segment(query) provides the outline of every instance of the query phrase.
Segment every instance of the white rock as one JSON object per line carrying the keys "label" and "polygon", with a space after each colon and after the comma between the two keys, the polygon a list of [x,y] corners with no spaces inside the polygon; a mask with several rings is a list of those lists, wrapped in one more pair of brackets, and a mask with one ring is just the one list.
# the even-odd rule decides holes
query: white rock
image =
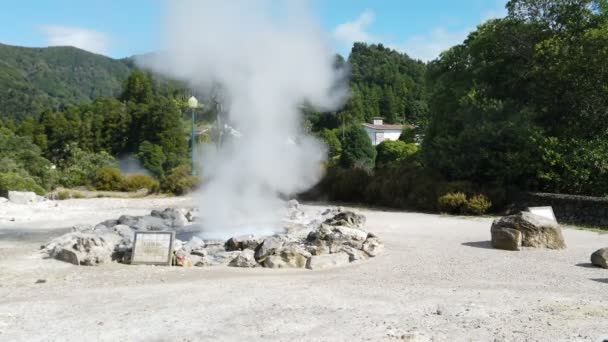
{"label": "white rock", "polygon": [[313,255],[309,260],[307,266],[308,269],[315,270],[330,268],[345,265],[350,262],[350,258],[348,254],[344,252],[339,252],[339,253],[324,255]]}
{"label": "white rock", "polygon": [[250,249],[245,249],[231,261],[228,265],[234,267],[242,267],[249,268],[257,266],[257,263],[254,256],[254,251]]}
{"label": "white rock", "polygon": [[8,200],[13,203],[18,204],[26,204],[35,203],[39,202],[43,200],[43,197],[37,195],[33,192],[10,191],[8,193]]}
{"label": "white rock", "polygon": [[363,244],[362,250],[366,252],[369,256],[374,257],[381,253],[384,249],[384,246],[377,237],[369,237]]}

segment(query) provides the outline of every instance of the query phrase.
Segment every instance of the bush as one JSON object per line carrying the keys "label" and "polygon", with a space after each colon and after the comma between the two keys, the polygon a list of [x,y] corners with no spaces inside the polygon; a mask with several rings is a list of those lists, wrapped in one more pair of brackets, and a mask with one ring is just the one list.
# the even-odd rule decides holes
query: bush
{"label": "bush", "polygon": [[492,207],[492,203],[485,195],[479,194],[468,199],[467,206],[467,213],[474,215],[483,215]]}
{"label": "bush", "polygon": [[136,191],[142,189],[147,189],[149,193],[157,193],[160,189],[160,185],[158,181],[151,177],[147,175],[141,174],[134,174],[127,177],[124,183],[124,190],[129,191]]}
{"label": "bush", "polygon": [[177,195],[181,195],[186,193],[196,188],[199,184],[199,180],[196,176],[191,176],[191,167],[188,165],[183,165],[177,167],[170,171],[167,177],[163,180],[162,187],[165,192],[169,192]]}
{"label": "bush", "polygon": [[95,177],[95,186],[97,190],[114,191],[122,191],[125,181],[124,177],[119,169],[110,167],[105,167],[100,169],[97,173]]}
{"label": "bush", "polygon": [[45,189],[36,183],[33,178],[15,173],[0,173],[0,196],[7,196],[9,191],[29,191],[34,192],[38,195],[45,195]]}
{"label": "bush", "polygon": [[71,193],[68,191],[63,190],[65,191],[60,191],[56,194],[55,199],[58,200],[63,200],[70,199],[71,197]]}
{"label": "bush", "polygon": [[461,214],[465,213],[468,205],[466,194],[459,192],[454,193],[449,193],[445,194],[438,198],[438,209],[442,212],[453,214]]}
{"label": "bush", "polygon": [[63,172],[60,181],[60,183],[66,187],[85,186],[95,182],[99,170],[106,167],[113,167],[117,164],[115,159],[106,152],[95,153],[85,151],[77,147],[72,146],[68,146],[68,149],[70,156],[62,165]]}
{"label": "bush", "polygon": [[396,141],[386,140],[376,146],[377,155],[376,158],[376,164],[377,166],[386,164],[395,163],[406,161],[412,157],[418,151],[418,147],[414,144],[409,144],[402,141]]}

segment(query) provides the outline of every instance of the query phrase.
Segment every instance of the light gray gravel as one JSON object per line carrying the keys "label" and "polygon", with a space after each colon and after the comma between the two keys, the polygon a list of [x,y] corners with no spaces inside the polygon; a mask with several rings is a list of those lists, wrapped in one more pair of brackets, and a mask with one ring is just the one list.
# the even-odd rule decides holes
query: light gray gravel
{"label": "light gray gravel", "polygon": [[[48,234],[30,235],[28,239],[8,239],[1,233],[16,228],[3,223],[0,228],[0,341],[98,340],[111,341],[287,340],[332,341],[380,340],[441,341],[600,341],[608,336],[608,270],[589,267],[589,257],[592,252],[608,245],[608,235],[570,229],[564,231],[568,249],[560,251],[542,250],[504,251],[489,249],[490,219],[446,217],[424,214],[362,210],[367,217],[367,227],[386,243],[386,250],[378,257],[342,268],[319,271],[217,268],[176,268],[118,265],[95,267],[78,267],[52,260],[41,260],[36,253],[37,246],[48,238]],[[114,217],[117,211],[137,211],[145,206],[145,200],[124,200],[118,205],[107,202],[74,202],[66,205],[89,206],[100,216]],[[45,228],[66,226],[54,221],[50,215],[44,222]],[[317,211],[322,207],[306,206],[306,211]],[[30,221],[30,228],[36,228],[38,222]],[[36,284],[39,278],[47,281]]]}

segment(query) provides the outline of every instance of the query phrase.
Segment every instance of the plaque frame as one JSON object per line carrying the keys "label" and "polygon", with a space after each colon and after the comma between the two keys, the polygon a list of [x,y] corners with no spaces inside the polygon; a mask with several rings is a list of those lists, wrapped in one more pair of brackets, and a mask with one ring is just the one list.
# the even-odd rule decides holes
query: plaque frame
{"label": "plaque frame", "polygon": [[[136,231],[134,235],[133,248],[132,250],[130,264],[135,265],[150,265],[171,266],[173,258],[173,247],[175,239],[175,231]],[[143,235],[169,235],[169,248],[167,252],[167,256],[166,260],[160,261],[134,261],[135,252],[138,247],[138,242],[142,240],[137,237]]]}

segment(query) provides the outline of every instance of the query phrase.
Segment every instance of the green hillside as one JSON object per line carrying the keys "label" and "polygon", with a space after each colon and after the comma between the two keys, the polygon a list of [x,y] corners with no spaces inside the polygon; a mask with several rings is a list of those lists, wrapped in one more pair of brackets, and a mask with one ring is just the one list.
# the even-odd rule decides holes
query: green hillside
{"label": "green hillside", "polygon": [[27,48],[0,44],[0,118],[10,118],[21,119],[27,116],[39,113],[43,108],[57,108],[69,104],[80,104],[88,102],[95,98],[116,96],[120,91],[124,81],[128,76],[133,66],[128,60],[117,60],[72,47]]}

